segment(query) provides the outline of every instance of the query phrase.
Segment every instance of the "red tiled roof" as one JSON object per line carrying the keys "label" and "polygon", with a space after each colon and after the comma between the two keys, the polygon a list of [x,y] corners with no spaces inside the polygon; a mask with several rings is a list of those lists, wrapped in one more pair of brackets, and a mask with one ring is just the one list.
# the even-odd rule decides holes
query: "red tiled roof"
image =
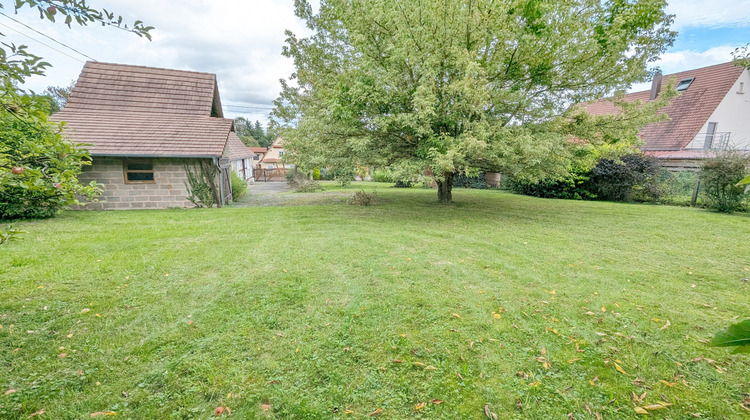
{"label": "red tiled roof", "polygon": [[279,144],[273,144],[272,147],[275,148],[283,148],[283,145]]}
{"label": "red tiled roof", "polygon": [[248,147],[248,149],[257,154],[264,154],[268,152],[268,149],[265,147]]}
{"label": "red tiled roof", "polygon": [[[210,116],[222,117],[215,74],[95,62],[87,62],[65,106],[66,110],[133,112]],[[215,112],[212,116],[212,108]]]}
{"label": "red tiled roof", "polygon": [[54,121],[63,121],[67,123],[64,133],[77,143],[86,143],[92,145],[87,147],[93,156],[205,157],[222,157],[233,124],[233,120],[206,116],[175,115],[93,111],[71,110],[66,109],[49,118]]}
{"label": "red tiled roof", "polygon": [[261,163],[278,163],[282,160],[281,159],[275,158],[265,158],[267,159],[263,159]]}
{"label": "red tiled roof", "polygon": [[[663,76],[662,87],[665,88],[670,78],[674,77],[677,83],[684,79],[695,78],[690,87],[661,111],[669,116],[671,120],[647,125],[640,134],[645,142],[642,150],[678,150],[687,146],[698,133],[737,80],[743,71],[742,67],[734,66],[731,62]],[[590,114],[601,115],[617,112],[611,100],[602,100],[586,105],[586,109]],[[629,94],[624,98],[628,101],[640,100],[645,102],[649,100],[650,91],[643,91]]]}
{"label": "red tiled roof", "polygon": [[239,138],[234,132],[230,132],[227,140],[226,145],[224,152],[224,157],[228,158],[231,160],[238,160],[248,158],[250,158],[255,155]]}

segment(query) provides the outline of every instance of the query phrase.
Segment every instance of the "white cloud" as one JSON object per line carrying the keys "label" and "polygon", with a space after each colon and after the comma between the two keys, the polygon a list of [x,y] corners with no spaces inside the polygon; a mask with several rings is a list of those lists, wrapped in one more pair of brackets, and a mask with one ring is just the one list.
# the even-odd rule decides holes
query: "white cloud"
{"label": "white cloud", "polygon": [[732,26],[739,27],[750,26],[750,0],[720,0],[716,1],[698,0],[670,0],[667,9],[668,13],[676,15],[675,23],[673,28],[678,30],[690,27],[697,27],[712,28]]}
{"label": "white cloud", "polygon": [[[38,19],[37,12],[26,9],[13,17],[99,61],[208,72],[217,74],[223,103],[250,106],[269,106],[278,95],[280,88],[279,79],[288,77],[294,70],[292,61],[281,55],[287,28],[298,34],[308,33],[303,23],[296,18],[292,1],[278,0],[250,1],[232,0],[96,0],[91,2],[94,7],[107,9],[123,15],[127,23],[139,19],[156,28],[151,42],[126,32],[97,25],[69,29],[59,22],[55,24]],[[1,16],[0,23],[18,30],[75,57],[75,60],[1,26],[0,30],[12,43],[29,45],[30,49],[53,64],[46,77],[33,77],[25,86],[38,92],[50,85],[65,85],[77,78],[86,59]],[[246,110],[248,119],[266,119],[265,110]],[[226,114],[234,116],[238,113],[227,109]]]}

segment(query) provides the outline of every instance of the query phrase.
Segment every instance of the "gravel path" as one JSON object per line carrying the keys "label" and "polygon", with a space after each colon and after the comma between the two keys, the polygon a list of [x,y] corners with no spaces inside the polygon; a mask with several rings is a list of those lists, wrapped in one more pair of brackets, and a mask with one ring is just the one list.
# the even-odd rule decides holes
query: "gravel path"
{"label": "gravel path", "polygon": [[352,192],[327,192],[305,193],[295,193],[291,191],[286,182],[258,182],[249,186],[247,194],[231,205],[239,207],[272,206],[295,206],[312,205],[335,204],[344,203],[350,199]]}

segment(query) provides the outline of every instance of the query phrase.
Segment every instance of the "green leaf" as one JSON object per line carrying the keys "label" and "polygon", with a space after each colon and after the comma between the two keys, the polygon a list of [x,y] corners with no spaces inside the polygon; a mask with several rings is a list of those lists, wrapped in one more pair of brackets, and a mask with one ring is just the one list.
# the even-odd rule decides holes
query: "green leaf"
{"label": "green leaf", "polygon": [[738,346],[750,346],[750,319],[731,325],[727,330],[718,332],[712,340],[711,345],[721,347]]}

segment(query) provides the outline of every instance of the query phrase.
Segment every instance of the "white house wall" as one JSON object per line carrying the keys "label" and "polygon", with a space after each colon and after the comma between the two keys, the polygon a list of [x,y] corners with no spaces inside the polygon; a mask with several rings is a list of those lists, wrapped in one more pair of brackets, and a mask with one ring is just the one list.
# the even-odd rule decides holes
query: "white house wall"
{"label": "white house wall", "polygon": [[[746,69],[742,73],[731,89],[702,128],[699,133],[704,135],[708,130],[708,122],[717,122],[716,133],[730,132],[730,146],[739,149],[750,149],[750,72]],[[740,93],[740,83],[744,83],[743,93]]]}

